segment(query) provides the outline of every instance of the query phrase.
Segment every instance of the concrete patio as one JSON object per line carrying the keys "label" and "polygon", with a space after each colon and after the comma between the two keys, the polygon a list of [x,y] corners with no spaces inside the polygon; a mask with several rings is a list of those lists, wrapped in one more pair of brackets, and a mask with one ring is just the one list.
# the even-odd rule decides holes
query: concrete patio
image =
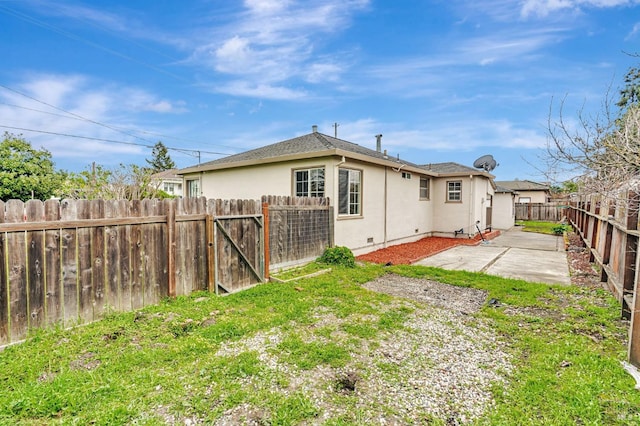
{"label": "concrete patio", "polygon": [[416,262],[416,265],[432,266],[452,270],[462,270],[474,272],[482,272],[507,278],[522,279],[527,281],[570,285],[569,269],[564,244],[562,237],[522,231],[521,227],[515,227],[502,233],[499,237],[476,246],[457,246],[443,252]]}

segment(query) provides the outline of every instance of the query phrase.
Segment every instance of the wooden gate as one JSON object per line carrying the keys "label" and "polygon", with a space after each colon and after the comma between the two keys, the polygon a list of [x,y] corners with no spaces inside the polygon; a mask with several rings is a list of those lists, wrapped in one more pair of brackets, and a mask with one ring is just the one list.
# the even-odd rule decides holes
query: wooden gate
{"label": "wooden gate", "polygon": [[213,246],[215,263],[213,267],[214,272],[215,294],[236,292],[264,281],[265,268],[264,257],[264,239],[263,234],[264,219],[262,214],[244,214],[241,215],[213,216],[212,223],[209,228],[213,235]]}

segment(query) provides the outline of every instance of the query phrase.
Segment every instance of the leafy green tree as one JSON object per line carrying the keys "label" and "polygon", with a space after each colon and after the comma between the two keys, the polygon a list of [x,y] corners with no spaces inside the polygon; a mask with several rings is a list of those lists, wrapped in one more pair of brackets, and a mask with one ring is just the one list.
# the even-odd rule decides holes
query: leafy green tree
{"label": "leafy green tree", "polygon": [[153,173],[156,173],[171,169],[176,168],[175,162],[171,159],[167,149],[163,143],[159,140],[154,146],[152,150],[152,156],[151,160],[148,159],[146,160],[150,167]]}
{"label": "leafy green tree", "polygon": [[620,98],[616,105],[624,112],[625,109],[633,105],[638,105],[640,102],[640,67],[631,67],[624,78],[625,86],[620,91]]}
{"label": "leafy green tree", "polygon": [[100,165],[94,163],[79,173],[71,172],[64,172],[64,178],[59,188],[56,192],[56,196],[63,198],[86,199],[92,200],[95,199],[111,199],[110,180],[112,172]]}
{"label": "leafy green tree", "polygon": [[33,198],[43,200],[50,198],[54,193],[61,181],[61,174],[55,171],[51,153],[44,149],[38,150],[33,148],[30,143],[21,136],[5,132],[0,147],[0,199],[5,201],[11,199],[19,199],[25,201]]}

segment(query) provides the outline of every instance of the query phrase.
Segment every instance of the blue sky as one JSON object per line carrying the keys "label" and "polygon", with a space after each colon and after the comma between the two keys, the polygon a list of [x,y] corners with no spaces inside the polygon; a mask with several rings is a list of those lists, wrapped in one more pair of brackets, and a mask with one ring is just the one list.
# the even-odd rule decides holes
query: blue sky
{"label": "blue sky", "polygon": [[500,164],[493,172],[499,180],[544,179],[534,167],[546,142],[546,126],[551,104],[565,98],[565,113],[570,121],[580,107],[596,112],[601,108],[607,90],[617,92],[629,67],[639,64],[640,60],[627,54],[640,52],[640,0],[444,0],[438,1],[360,0],[130,1],[0,0],[0,130],[22,135],[36,147],[51,150],[57,167],[78,172],[94,162],[110,168],[120,163],[144,164],[151,151],[147,146],[160,140],[171,149],[171,156],[181,168],[198,163],[197,149],[202,162],[309,133],[314,123],[322,133],[333,135],[336,122],[338,137],[375,149],[375,134],[383,133],[382,144],[390,154],[420,164],[453,161],[468,165],[481,155],[492,154]]}

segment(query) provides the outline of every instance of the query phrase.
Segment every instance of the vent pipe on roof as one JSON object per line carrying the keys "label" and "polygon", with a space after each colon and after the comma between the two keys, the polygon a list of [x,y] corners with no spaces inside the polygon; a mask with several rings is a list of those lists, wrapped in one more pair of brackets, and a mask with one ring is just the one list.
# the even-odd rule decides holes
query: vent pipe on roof
{"label": "vent pipe on roof", "polygon": [[376,150],[377,152],[381,152],[381,139],[383,135],[381,134],[379,134],[375,136],[376,138]]}
{"label": "vent pipe on roof", "polygon": [[313,133],[317,133],[318,131],[318,126],[316,125],[312,125],[312,131]]}

